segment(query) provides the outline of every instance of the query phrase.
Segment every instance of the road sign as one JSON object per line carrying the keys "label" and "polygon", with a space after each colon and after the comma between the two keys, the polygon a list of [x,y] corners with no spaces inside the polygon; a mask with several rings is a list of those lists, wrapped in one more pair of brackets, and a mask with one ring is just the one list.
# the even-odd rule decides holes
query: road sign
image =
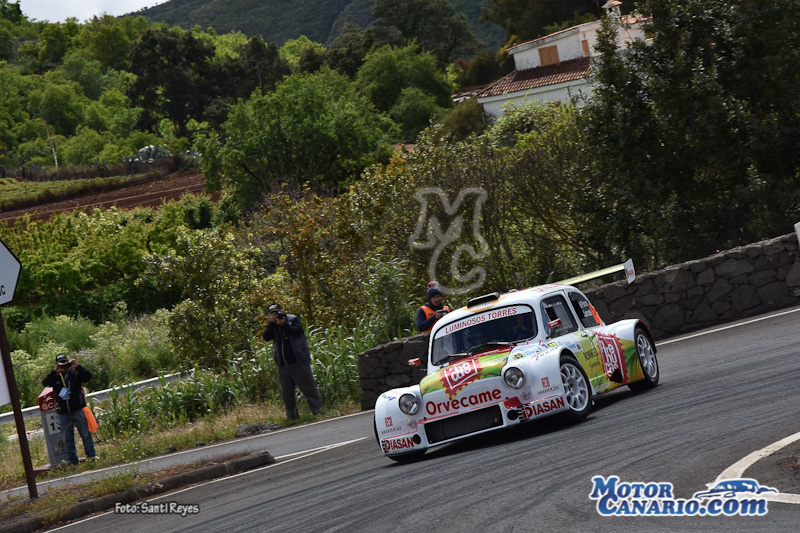
{"label": "road sign", "polygon": [[0,242],[0,305],[8,303],[12,301],[19,276],[21,268],[20,262],[14,255],[5,245],[1,240]]}

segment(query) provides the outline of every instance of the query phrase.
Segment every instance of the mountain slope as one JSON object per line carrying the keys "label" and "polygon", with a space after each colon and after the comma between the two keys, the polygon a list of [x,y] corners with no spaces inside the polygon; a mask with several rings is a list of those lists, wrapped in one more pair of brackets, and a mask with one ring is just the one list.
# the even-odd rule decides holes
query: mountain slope
{"label": "mountain slope", "polygon": [[[170,0],[162,4],[135,13],[151,20],[189,28],[198,25],[203,28],[212,27],[218,33],[240,31],[248,36],[261,35],[266,42],[274,42],[280,46],[287,40],[305,35],[313,41],[328,44],[333,41],[347,22],[354,22],[363,28],[374,20],[370,13],[374,0]],[[483,25],[479,20],[481,7],[488,5],[491,0],[454,0],[453,4],[458,12],[464,13],[476,34],[492,48],[497,48],[503,35],[503,30],[497,27]]]}

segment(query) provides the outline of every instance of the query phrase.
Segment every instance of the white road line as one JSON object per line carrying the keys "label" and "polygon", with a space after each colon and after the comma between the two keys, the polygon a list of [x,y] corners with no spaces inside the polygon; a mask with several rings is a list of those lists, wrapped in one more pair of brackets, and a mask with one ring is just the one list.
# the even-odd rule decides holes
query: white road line
{"label": "white road line", "polygon": [[[752,453],[735,463],[720,474],[713,483],[709,484],[709,488],[726,479],[736,479],[741,478],[746,470],[759,460],[764,458],[790,444],[800,440],[800,433],[796,433]],[[800,308],[781,312],[735,324],[671,340],[656,343],[656,347],[679,342],[698,337],[754,323],[789,314],[800,312]],[[800,504],[800,494],[780,493],[775,495],[770,494],[764,495],[764,499],[775,502]]]}
{"label": "white road line", "polygon": [[[340,447],[367,439],[368,437],[360,438],[324,446],[308,450],[301,452],[297,452],[277,457],[275,463],[266,466],[232,475],[219,478],[179,490],[170,492],[145,501],[152,502],[162,498],[169,497],[201,487],[222,481],[229,480],[242,476],[272,468]],[[67,524],[48,531],[56,531],[69,528],[76,525],[104,516],[115,513],[112,511],[95,514],[88,518]],[[293,457],[289,459],[283,459],[288,457]]]}
{"label": "white road line", "polygon": [[781,316],[794,313],[800,312],[800,308],[796,308],[791,310],[773,314],[766,316],[732,325],[719,328],[671,340],[656,343],[656,346],[659,346],[679,342],[697,337],[703,336],[738,327]]}
{"label": "white road line", "polygon": [[[722,472],[713,483],[712,486],[721,481],[728,479],[735,479],[742,478],[745,471],[751,466],[759,460],[764,458],[788,445],[800,440],[800,432],[780,440],[746,456]],[[765,494],[764,498],[770,501],[774,501],[778,502],[800,504],[800,494],[780,493],[776,495]]]}

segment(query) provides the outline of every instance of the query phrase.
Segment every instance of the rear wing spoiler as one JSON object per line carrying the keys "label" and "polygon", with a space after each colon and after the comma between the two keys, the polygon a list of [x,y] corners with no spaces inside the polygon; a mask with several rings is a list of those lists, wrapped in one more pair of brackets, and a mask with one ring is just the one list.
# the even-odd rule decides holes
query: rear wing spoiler
{"label": "rear wing spoiler", "polygon": [[636,279],[635,271],[632,259],[630,259],[622,264],[617,265],[571,278],[558,282],[559,284],[574,285],[598,278],[624,270],[628,284],[632,283]]}

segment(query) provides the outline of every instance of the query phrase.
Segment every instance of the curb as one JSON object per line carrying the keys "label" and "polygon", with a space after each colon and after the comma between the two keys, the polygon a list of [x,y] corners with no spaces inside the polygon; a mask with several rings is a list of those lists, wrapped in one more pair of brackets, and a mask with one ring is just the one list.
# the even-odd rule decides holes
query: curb
{"label": "curb", "polygon": [[275,463],[275,459],[269,451],[253,453],[247,456],[222,463],[212,464],[198,469],[167,477],[160,480],[137,486],[131,489],[94,498],[74,505],[52,521],[37,517],[8,521],[0,526],[0,533],[30,533],[57,523],[74,520],[95,513],[110,510],[118,504],[126,504],[167,492],[189,485],[213,479],[225,477],[263,466]]}

